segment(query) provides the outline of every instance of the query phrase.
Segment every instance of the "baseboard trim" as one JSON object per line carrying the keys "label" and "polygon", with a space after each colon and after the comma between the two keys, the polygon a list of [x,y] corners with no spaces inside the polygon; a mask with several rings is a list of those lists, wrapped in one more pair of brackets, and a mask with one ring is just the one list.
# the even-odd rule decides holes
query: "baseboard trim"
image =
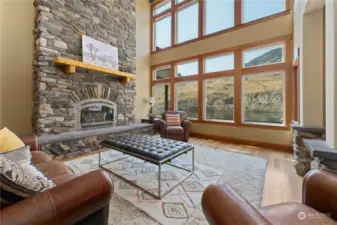
{"label": "baseboard trim", "polygon": [[220,141],[227,142],[235,144],[246,145],[261,147],[265,148],[269,148],[286,152],[292,152],[292,146],[277,144],[265,142],[256,141],[252,140],[242,139],[234,138],[230,137],[213,135],[197,133],[193,132],[189,134],[192,137],[202,138],[215,140]]}

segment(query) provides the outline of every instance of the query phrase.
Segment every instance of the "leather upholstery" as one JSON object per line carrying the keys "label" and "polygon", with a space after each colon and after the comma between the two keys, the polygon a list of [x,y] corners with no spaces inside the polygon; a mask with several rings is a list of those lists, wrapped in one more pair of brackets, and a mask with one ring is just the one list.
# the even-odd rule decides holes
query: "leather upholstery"
{"label": "leather upholstery", "polygon": [[327,225],[336,225],[337,222],[329,217],[313,217],[301,220],[299,217],[299,213],[305,213],[305,215],[316,215],[321,212],[319,212],[312,208],[306,205],[302,204],[298,202],[286,202],[288,203],[283,203],[275,205],[263,207],[260,212],[263,216],[273,224],[284,225],[294,224],[295,225],[314,225],[318,224]]}
{"label": "leather upholstery", "polygon": [[52,160],[52,158],[50,156],[43,152],[39,151],[33,151],[31,152],[32,156],[32,163],[35,165],[41,163],[47,162]]}
{"label": "leather upholstery", "polygon": [[168,126],[166,129],[167,134],[177,134],[179,135],[184,134],[184,131],[183,127],[179,126]]}
{"label": "leather upholstery", "polygon": [[19,136],[20,138],[25,144],[30,146],[30,150],[32,151],[36,151],[40,150],[37,136],[33,135],[21,135]]}
{"label": "leather upholstery", "polygon": [[[337,197],[336,191],[337,189],[337,174],[324,170],[317,170],[309,172],[305,177],[303,184],[303,203],[295,202],[291,202],[263,207],[259,210],[256,209],[238,195],[235,191],[224,185],[209,185],[203,194],[202,201],[202,205],[206,218],[211,225],[287,225],[337,225],[336,217]],[[325,215],[330,215],[330,217]]]}
{"label": "leather upholstery", "polygon": [[1,212],[1,225],[53,225],[64,225],[73,224],[84,219],[84,218],[97,211],[107,206],[111,197],[113,184],[108,174],[101,170],[97,170],[57,186],[45,192],[40,193],[8,207],[4,208]]}
{"label": "leather upholstery", "polygon": [[153,136],[143,135],[127,135],[123,136],[112,138],[107,139],[100,143],[103,145],[113,149],[118,148],[125,152],[134,153],[148,158],[153,160],[158,161],[165,159],[177,153],[192,147],[192,145],[182,142],[161,138]]}
{"label": "leather upholstery", "polygon": [[303,192],[303,203],[323,213],[330,213],[333,219],[337,220],[337,173],[325,170],[324,172],[320,170],[313,170],[308,173],[304,179]]}
{"label": "leather upholstery", "polygon": [[41,171],[45,176],[51,179],[60,176],[73,173],[71,169],[61,162],[53,160],[47,162],[36,164],[35,167]]}
{"label": "leather upholstery", "polygon": [[[159,131],[160,135],[162,138],[166,138],[174,140],[188,142],[189,138],[189,134],[191,130],[192,126],[192,122],[187,119],[187,115],[186,112],[182,111],[167,111],[169,112],[164,112],[162,115],[162,120],[160,120],[159,125]],[[175,113],[173,112],[181,114],[180,115],[181,127],[184,131],[178,131],[178,130],[175,126],[174,128],[167,126],[166,119],[166,113]]]}
{"label": "leather upholstery", "polygon": [[73,174],[72,170],[59,161],[55,161],[49,156],[43,152],[37,151],[40,146],[35,146],[38,142],[37,137],[20,137],[26,144],[31,145],[32,155],[32,162],[44,175],[53,180],[57,186],[45,192],[43,192],[0,210],[1,215],[0,220],[0,225],[43,225],[47,224],[56,225],[66,225],[70,224],[85,225],[91,225],[98,224],[107,225],[108,223],[110,197],[113,192],[113,185],[109,174],[102,170],[97,170],[81,176],[77,176]]}

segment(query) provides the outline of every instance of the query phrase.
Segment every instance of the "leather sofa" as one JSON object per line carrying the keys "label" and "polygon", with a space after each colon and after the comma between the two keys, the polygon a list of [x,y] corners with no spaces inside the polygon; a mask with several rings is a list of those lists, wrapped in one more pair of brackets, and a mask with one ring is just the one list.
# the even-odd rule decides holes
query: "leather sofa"
{"label": "leather sofa", "polygon": [[66,166],[61,162],[53,160],[50,156],[40,151],[36,136],[25,136],[21,138],[25,144],[30,145],[32,156],[32,162],[41,172],[55,183],[57,186],[49,190],[30,197],[24,200],[0,210],[1,215],[0,225],[66,225],[71,224],[84,225],[104,225],[108,224],[109,208],[109,203],[113,190],[113,184],[109,175],[102,170],[98,170],[79,176],[74,175],[71,169]]}
{"label": "leather sofa", "polygon": [[263,207],[259,210],[253,207],[239,196],[235,191],[228,187],[219,185],[210,185],[204,192],[202,198],[202,205],[204,213],[208,221],[212,225],[337,225],[337,174],[324,170],[314,170],[307,173],[303,182],[302,198],[302,203],[296,202],[289,202]]}
{"label": "leather sofa", "polygon": [[159,131],[161,138],[165,138],[173,140],[188,142],[189,138],[189,135],[192,127],[192,123],[187,118],[187,116],[186,112],[182,111],[169,111],[169,113],[171,113],[175,112],[180,114],[180,121],[181,125],[179,126],[167,126],[166,119],[166,112],[162,113],[162,118],[159,123]]}

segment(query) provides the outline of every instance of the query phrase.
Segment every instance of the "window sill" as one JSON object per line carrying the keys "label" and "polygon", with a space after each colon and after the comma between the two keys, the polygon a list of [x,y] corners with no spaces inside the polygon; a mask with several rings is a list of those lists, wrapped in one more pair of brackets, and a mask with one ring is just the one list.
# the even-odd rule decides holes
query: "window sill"
{"label": "window sill", "polygon": [[268,124],[262,123],[264,124],[258,123],[237,123],[229,121],[217,121],[211,120],[213,121],[207,120],[190,120],[193,122],[203,124],[211,124],[216,125],[233,126],[239,127],[256,128],[262,129],[279,130],[290,130],[290,126],[282,124],[278,125],[279,124]]}

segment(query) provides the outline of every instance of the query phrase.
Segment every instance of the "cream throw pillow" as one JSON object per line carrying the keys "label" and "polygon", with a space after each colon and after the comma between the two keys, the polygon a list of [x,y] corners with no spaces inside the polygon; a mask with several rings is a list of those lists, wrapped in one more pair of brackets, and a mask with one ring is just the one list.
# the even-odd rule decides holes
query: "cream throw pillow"
{"label": "cream throw pillow", "polygon": [[24,147],[25,145],[20,138],[15,135],[15,134],[5,127],[1,130],[0,131],[0,153],[3,153],[8,152],[12,150],[18,149]]}

